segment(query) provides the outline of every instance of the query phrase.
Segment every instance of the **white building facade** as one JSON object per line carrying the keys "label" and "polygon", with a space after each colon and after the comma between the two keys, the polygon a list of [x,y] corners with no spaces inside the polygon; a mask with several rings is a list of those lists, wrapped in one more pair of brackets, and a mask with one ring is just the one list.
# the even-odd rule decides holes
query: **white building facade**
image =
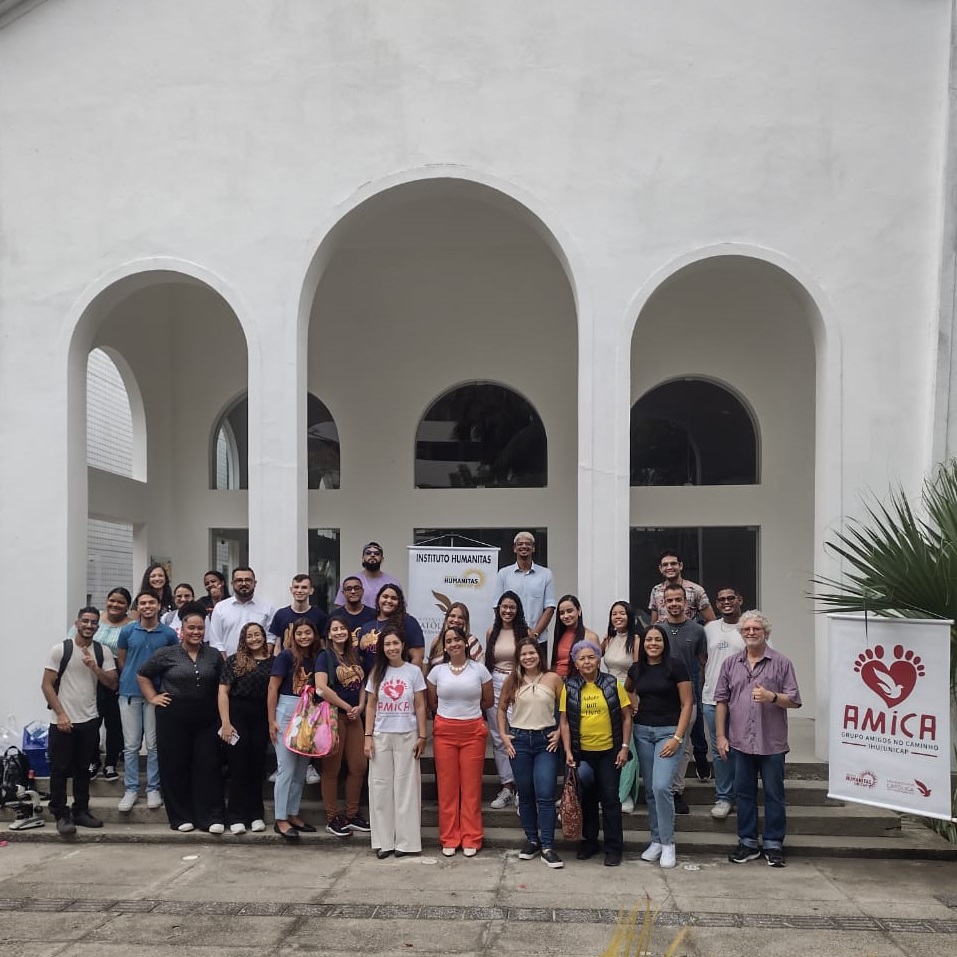
{"label": "white building facade", "polygon": [[[840,574],[822,548],[830,530],[859,511],[859,493],[897,482],[913,493],[933,464],[953,451],[957,422],[950,386],[954,319],[953,3],[949,0],[736,0],[732,3],[613,0],[602,4],[343,0],[171,0],[158,4],[89,0],[0,3],[0,571],[7,596],[41,596],[45,614],[6,638],[0,712],[37,717],[42,660],[87,595],[89,519],[130,527],[137,575],[153,555],[171,559],[174,579],[194,582],[224,555],[248,555],[264,595],[281,605],[292,574],[308,565],[311,536],[337,544],[342,571],[350,571],[367,539],[384,544],[387,569],[405,579],[405,547],[427,531],[542,528],[558,589],[581,597],[589,626],[602,631],[611,601],[629,595],[643,605],[656,570],[631,567],[644,541],[714,541],[696,557],[705,583],[716,588],[750,562],[753,596],[775,624],[774,644],[795,659],[810,714],[827,708],[822,626],[807,595],[814,574]],[[470,382],[503,385],[535,410],[547,440],[546,479],[523,487],[416,487],[416,439],[451,437],[423,419],[437,400]],[[113,360],[127,388],[133,442],[128,476],[87,464],[88,356],[99,348]],[[646,399],[690,463],[685,479],[636,482],[632,406]],[[725,411],[751,423],[753,451],[693,433],[707,406],[714,439]],[[237,464],[216,460],[223,417],[245,398],[248,411]],[[338,437],[338,462],[314,481],[307,436],[315,428]],[[720,457],[752,461],[709,481],[707,462]],[[330,414],[323,427],[312,422],[313,399]]]}

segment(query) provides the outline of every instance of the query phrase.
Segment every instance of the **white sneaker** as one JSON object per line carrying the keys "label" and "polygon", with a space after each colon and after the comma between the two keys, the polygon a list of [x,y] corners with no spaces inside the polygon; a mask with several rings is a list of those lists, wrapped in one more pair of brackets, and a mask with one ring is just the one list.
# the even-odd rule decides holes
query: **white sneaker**
{"label": "white sneaker", "polygon": [[186,833],[190,832],[194,830],[194,825],[189,822],[185,822],[179,825],[177,829],[179,832]]}
{"label": "white sneaker", "polygon": [[473,847],[463,847],[463,855],[468,858],[475,857],[477,853],[477,849]]}
{"label": "white sneaker", "polygon": [[724,800],[717,800],[711,810],[711,816],[717,819],[726,819],[732,810],[732,806],[731,802]]}
{"label": "white sneaker", "polygon": [[456,848],[452,847],[443,847],[442,852],[443,856],[450,857],[454,857],[456,852]]}
{"label": "white sneaker", "polygon": [[661,845],[660,859],[659,863],[661,868],[674,868],[676,865],[676,849],[674,844],[668,844],[666,845]]}
{"label": "white sneaker", "polygon": [[320,775],[312,765],[310,764],[307,769],[305,781],[306,785],[315,785],[320,783]]}
{"label": "white sneaker", "polygon": [[246,833],[246,828],[244,824],[240,822],[236,822],[230,826],[230,832],[235,835],[241,835]]}
{"label": "white sneaker", "polygon": [[277,772],[275,771],[269,775],[267,779],[269,783],[275,783],[277,779]]}
{"label": "white sneaker", "polygon": [[262,832],[266,830],[266,826],[265,822],[261,819],[257,819],[252,822],[251,827],[251,831],[257,833]]}
{"label": "white sneaker", "polygon": [[514,791],[510,788],[503,786],[496,798],[491,801],[490,807],[494,809],[503,809],[511,805],[517,805],[516,795]]}
{"label": "white sneaker", "polygon": [[157,809],[163,806],[163,801],[160,791],[149,791],[147,794],[147,807],[150,809]]}
{"label": "white sneaker", "polygon": [[622,802],[622,814],[631,814],[634,812],[635,806],[633,799],[629,798]]}
{"label": "white sneaker", "polygon": [[658,860],[662,856],[663,848],[662,844],[658,842],[652,842],[640,856],[642,860],[649,862],[653,862]]}
{"label": "white sneaker", "polygon": [[225,825],[221,823],[212,823],[208,829],[208,833],[218,835],[225,833]]}
{"label": "white sneaker", "polygon": [[117,807],[118,811],[123,812],[130,812],[138,800],[139,796],[137,791],[126,791],[123,796],[119,801]]}

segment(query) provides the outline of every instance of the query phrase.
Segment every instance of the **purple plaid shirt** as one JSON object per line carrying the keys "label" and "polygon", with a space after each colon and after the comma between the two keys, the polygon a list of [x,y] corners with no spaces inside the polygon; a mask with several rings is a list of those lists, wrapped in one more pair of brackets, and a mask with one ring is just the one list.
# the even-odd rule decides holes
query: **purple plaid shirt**
{"label": "purple plaid shirt", "polygon": [[752,695],[753,688],[759,684],[767,690],[787,697],[798,706],[802,704],[792,662],[784,655],[766,646],[764,655],[752,668],[748,663],[747,650],[731,656],[723,663],[715,691],[715,703],[725,702],[728,706],[726,735],[732,748],[747,754],[765,755],[789,752],[787,711],[775,704],[754,701]]}

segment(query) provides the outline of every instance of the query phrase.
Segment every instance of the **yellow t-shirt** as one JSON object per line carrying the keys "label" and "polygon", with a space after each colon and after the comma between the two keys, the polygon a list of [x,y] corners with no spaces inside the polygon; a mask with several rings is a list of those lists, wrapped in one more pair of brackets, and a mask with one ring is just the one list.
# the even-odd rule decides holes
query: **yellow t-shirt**
{"label": "yellow t-shirt", "polygon": [[[581,688],[581,706],[579,736],[581,751],[609,751],[614,745],[608,704],[602,691],[595,683],[587,682]],[[617,691],[620,707],[624,709],[630,707],[630,700],[621,683],[616,683]],[[566,688],[562,688],[559,708],[562,713],[566,712]]]}

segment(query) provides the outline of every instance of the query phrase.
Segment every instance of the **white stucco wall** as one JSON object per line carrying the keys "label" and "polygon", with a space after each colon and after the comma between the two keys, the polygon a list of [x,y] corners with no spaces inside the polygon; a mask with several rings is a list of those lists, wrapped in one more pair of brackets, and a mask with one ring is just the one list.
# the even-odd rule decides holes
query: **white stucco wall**
{"label": "white stucco wall", "polygon": [[[252,453],[248,513],[252,561],[268,589],[285,588],[290,567],[304,560],[306,523],[322,524],[323,492],[308,497],[300,482],[305,385],[313,386],[313,335],[302,287],[315,252],[343,214],[388,184],[443,174],[494,184],[529,207],[566,265],[577,312],[577,356],[556,358],[577,371],[576,508],[547,520],[556,539],[575,552],[576,588],[588,607],[603,608],[626,585],[630,501],[626,466],[633,328],[644,303],[673,266],[721,243],[748,246],[791,266],[817,306],[813,563],[828,526],[856,508],[858,489],[897,479],[913,490],[930,461],[951,3],[947,0],[831,0],[656,3],[619,0],[594,7],[573,3],[377,4],[359,0],[124,4],[103,0],[61,0],[37,5],[0,30],[0,567],[7,592],[26,595],[41,577],[48,582],[47,606],[59,611],[36,642],[44,648],[60,636],[82,591],[87,494],[82,455],[82,379],[86,351],[101,335],[99,318],[84,310],[96,293],[136,266],[179,263],[223,294],[245,339]],[[189,401],[178,392],[150,435],[150,475],[162,480],[151,498],[169,522],[148,546],[195,549],[213,508],[236,513],[208,492],[181,500],[197,483],[175,478],[171,456]],[[205,462],[209,426],[198,422],[242,383],[235,369],[243,341],[230,332],[228,388],[197,386],[199,405],[184,457]],[[17,650],[17,665],[0,677],[0,710],[30,710],[43,652]],[[144,373],[151,396],[181,345],[152,330],[130,348],[153,341],[163,362]],[[204,556],[184,560],[184,570],[206,564]],[[278,523],[275,502],[289,503]]]}

